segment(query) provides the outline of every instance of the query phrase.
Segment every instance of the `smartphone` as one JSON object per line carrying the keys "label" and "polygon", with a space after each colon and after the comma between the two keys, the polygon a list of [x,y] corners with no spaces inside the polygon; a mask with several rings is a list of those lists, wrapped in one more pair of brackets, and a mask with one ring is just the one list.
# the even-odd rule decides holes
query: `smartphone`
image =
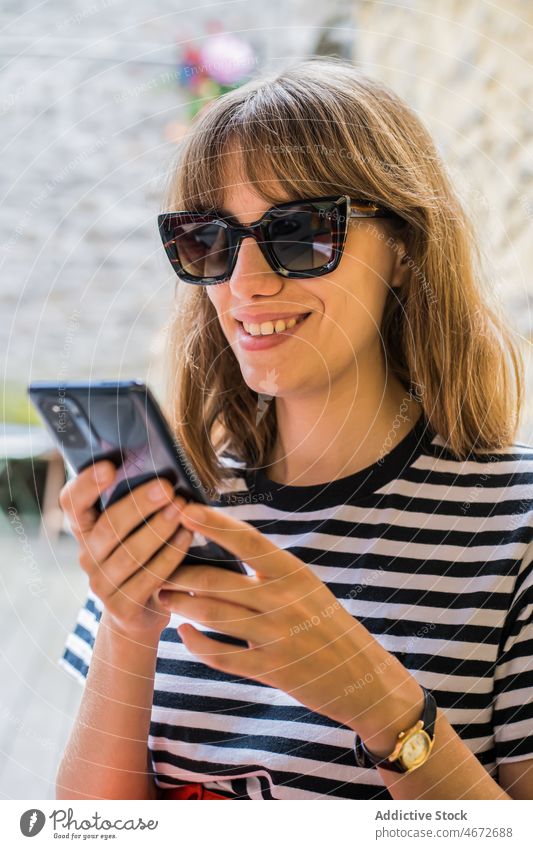
{"label": "smartphone", "polygon": [[[138,486],[153,478],[166,478],[171,482],[175,493],[190,501],[209,504],[209,500],[196,474],[179,443],[173,435],[156,400],[146,384],[139,380],[124,381],[72,382],[42,381],[32,382],[28,388],[28,394],[68,465],[77,473],[96,462],[105,459],[112,461],[117,470],[113,484],[102,493],[95,506],[101,512]],[[207,563],[246,574],[245,566],[234,555],[210,540],[205,540],[205,545],[191,547],[182,562],[189,564]]]}

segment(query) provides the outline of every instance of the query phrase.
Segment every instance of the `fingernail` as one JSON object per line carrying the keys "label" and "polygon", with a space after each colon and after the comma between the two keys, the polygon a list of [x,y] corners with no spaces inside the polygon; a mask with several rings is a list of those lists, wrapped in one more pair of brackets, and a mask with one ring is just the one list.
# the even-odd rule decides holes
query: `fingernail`
{"label": "fingernail", "polygon": [[194,520],[200,521],[206,518],[206,512],[204,508],[200,505],[196,503],[188,503],[185,508],[183,512],[185,516],[189,516]]}
{"label": "fingernail", "polygon": [[98,483],[103,483],[110,478],[111,470],[109,465],[105,465],[99,467],[95,469],[95,478]]}
{"label": "fingernail", "polygon": [[168,506],[164,508],[163,513],[164,518],[170,520],[174,519],[180,512],[180,506],[175,502],[171,502]]}
{"label": "fingernail", "polygon": [[166,490],[164,488],[161,483],[156,483],[149,488],[147,494],[150,501],[158,502],[164,500],[167,496]]}

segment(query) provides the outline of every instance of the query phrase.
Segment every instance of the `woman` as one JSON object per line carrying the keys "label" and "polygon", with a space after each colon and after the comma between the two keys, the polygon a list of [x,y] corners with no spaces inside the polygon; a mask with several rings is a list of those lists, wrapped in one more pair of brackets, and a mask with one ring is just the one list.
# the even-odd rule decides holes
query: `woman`
{"label": "woman", "polygon": [[[514,442],[522,401],[521,359],[499,318],[482,297],[474,237],[430,138],[413,111],[393,92],[340,59],[301,62],[277,77],[255,80],[204,108],[181,152],[159,223],[166,251],[180,279],[170,336],[169,397],[175,431],[212,498],[201,516],[162,483],[142,486],[98,518],[91,505],[113,478],[109,463],[86,470],[64,488],[61,500],[80,545],[80,563],[89,576],[90,592],[61,662],[86,683],[81,708],[57,775],[59,798],[186,798],[192,788],[205,798],[417,798],[484,799],[533,798],[533,728],[531,652],[533,448]],[[248,565],[246,576],[206,565],[179,567],[184,552],[204,536],[222,544]]]}

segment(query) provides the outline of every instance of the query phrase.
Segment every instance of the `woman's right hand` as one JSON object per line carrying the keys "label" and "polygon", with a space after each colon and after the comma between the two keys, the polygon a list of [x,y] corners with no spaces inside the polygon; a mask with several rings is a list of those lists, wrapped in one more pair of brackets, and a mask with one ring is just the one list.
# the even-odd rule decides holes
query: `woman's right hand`
{"label": "woman's right hand", "polygon": [[94,506],[100,494],[112,484],[116,469],[110,461],[101,461],[85,469],[74,479],[65,484],[60,493],[59,504],[68,517],[72,531],[80,546],[79,563],[88,576],[91,589],[102,601],[113,626],[122,634],[135,639],[157,639],[170,620],[170,612],[159,603],[156,592],[182,561],[191,543],[193,532],[181,526],[179,509],[185,507],[186,499],[174,496],[171,484],[165,479],[155,479],[139,486],[100,514]]}

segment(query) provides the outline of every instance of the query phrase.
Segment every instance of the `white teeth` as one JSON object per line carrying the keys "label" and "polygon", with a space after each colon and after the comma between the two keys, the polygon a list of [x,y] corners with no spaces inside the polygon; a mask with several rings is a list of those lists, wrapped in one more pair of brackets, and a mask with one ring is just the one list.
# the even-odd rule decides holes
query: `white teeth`
{"label": "white teeth", "polygon": [[274,333],[280,333],[295,326],[298,319],[292,318],[288,320],[280,319],[276,320],[275,324],[271,321],[264,322],[260,324],[243,322],[243,327],[249,334],[254,336],[263,335],[271,335]]}

